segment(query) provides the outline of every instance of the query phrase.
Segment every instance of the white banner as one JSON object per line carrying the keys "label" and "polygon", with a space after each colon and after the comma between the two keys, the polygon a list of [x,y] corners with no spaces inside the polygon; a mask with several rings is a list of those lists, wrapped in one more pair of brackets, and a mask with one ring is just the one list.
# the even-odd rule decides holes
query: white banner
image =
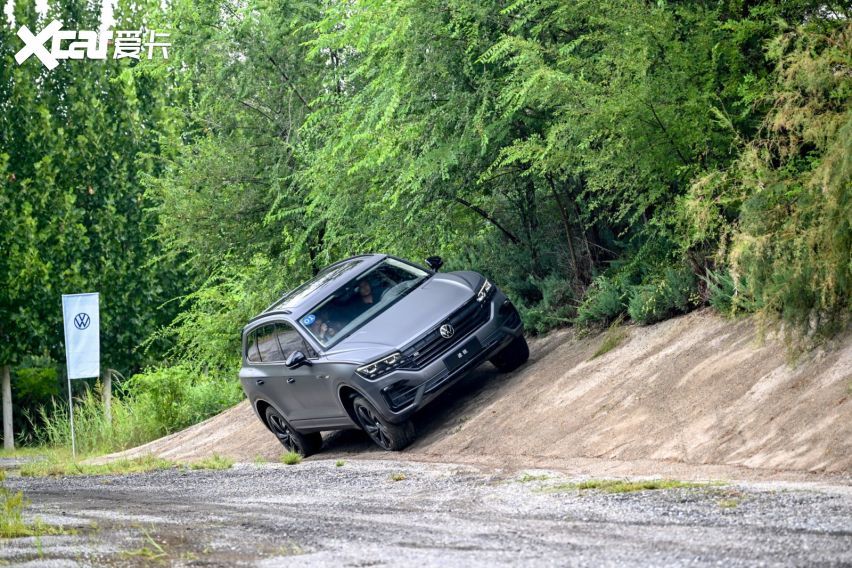
{"label": "white banner", "polygon": [[100,377],[99,309],[99,293],[94,293],[62,295],[63,314],[67,370],[69,379]]}

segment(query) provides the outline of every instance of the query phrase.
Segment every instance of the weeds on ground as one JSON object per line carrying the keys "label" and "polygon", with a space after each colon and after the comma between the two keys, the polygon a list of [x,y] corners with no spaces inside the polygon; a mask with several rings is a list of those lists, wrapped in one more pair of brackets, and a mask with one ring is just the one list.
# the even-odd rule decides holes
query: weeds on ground
{"label": "weeds on ground", "polygon": [[615,348],[628,336],[628,332],[622,325],[624,317],[622,313],[615,319],[604,334],[602,343],[591,357],[593,359],[603,355]]}
{"label": "weeds on ground", "polygon": [[394,481],[395,482],[402,481],[407,479],[407,477],[404,473],[400,472],[395,472],[390,475],[390,480]]}
{"label": "weeds on ground", "polygon": [[346,463],[342,460],[337,460],[335,464],[336,467],[343,467],[345,464]]}
{"label": "weeds on ground", "polygon": [[549,492],[581,491],[590,490],[600,491],[605,493],[616,494],[635,492],[639,491],[660,490],[703,487],[707,484],[662,479],[658,480],[649,480],[635,481],[611,479],[599,479],[580,482],[562,483],[543,488],[542,491]]}
{"label": "weeds on ground", "polygon": [[23,520],[23,510],[28,504],[21,491],[13,492],[2,484],[5,479],[5,472],[0,469],[0,538],[37,537],[47,535],[67,534],[71,532],[59,527],[47,524],[38,519],[33,523],[28,523]]}
{"label": "weeds on ground", "polygon": [[125,475],[177,468],[185,468],[194,470],[207,469],[219,470],[231,468],[234,463],[231,459],[214,454],[212,457],[185,464],[148,455],[136,458],[126,458],[99,464],[88,464],[58,455],[49,455],[43,460],[34,461],[23,465],[20,470],[21,476],[28,477],[68,476],[87,475]]}
{"label": "weeds on ground", "polygon": [[278,556],[292,556],[301,555],[305,553],[304,549],[299,545],[295,543],[291,542],[281,546],[275,551]]}
{"label": "weeds on ground", "polygon": [[145,539],[145,544],[140,548],[121,552],[122,556],[129,557],[136,557],[141,558],[148,562],[166,563],[168,559],[169,555],[162,545],[158,543],[154,539],[147,531],[143,531]]}
{"label": "weeds on ground", "polygon": [[262,465],[269,462],[268,461],[264,456],[258,454],[254,457],[253,461],[254,465]]}
{"label": "weeds on ground", "polygon": [[302,455],[297,452],[290,451],[283,454],[281,458],[281,462],[287,465],[295,465],[301,463],[302,459],[303,459]]}
{"label": "weeds on ground", "polygon": [[40,457],[55,450],[44,447],[19,447],[12,450],[0,449],[0,458],[23,458]]}
{"label": "weeds on ground", "polygon": [[219,455],[214,453],[211,457],[189,463],[189,468],[193,470],[205,469],[216,470],[221,470],[230,469],[234,463],[233,459]]}
{"label": "weeds on ground", "polygon": [[517,481],[523,483],[548,480],[549,476],[546,474],[537,475],[533,475],[528,473],[524,473]]}
{"label": "weeds on ground", "polygon": [[139,473],[174,468],[180,465],[175,462],[150,455],[137,458],[117,460],[101,464],[88,464],[70,460],[64,460],[48,459],[24,464],[21,468],[20,472],[23,477],[31,477],[89,475],[102,475]]}

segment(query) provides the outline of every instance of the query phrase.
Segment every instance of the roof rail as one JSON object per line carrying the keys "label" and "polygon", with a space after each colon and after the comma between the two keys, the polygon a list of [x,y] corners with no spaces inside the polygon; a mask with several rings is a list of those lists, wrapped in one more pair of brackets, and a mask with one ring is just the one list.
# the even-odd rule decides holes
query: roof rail
{"label": "roof rail", "polygon": [[283,309],[281,310],[265,311],[251,318],[247,323],[251,323],[257,320],[267,316],[274,315],[290,315],[292,312],[289,310]]}
{"label": "roof rail", "polygon": [[[289,290],[283,294],[275,301],[264,309],[261,315],[265,315],[274,312],[270,311],[274,306],[279,304],[301,286],[300,285]],[[342,259],[322,268],[321,270],[326,270],[338,265],[356,258],[373,256],[376,253],[367,253],[350,256],[349,258]]]}

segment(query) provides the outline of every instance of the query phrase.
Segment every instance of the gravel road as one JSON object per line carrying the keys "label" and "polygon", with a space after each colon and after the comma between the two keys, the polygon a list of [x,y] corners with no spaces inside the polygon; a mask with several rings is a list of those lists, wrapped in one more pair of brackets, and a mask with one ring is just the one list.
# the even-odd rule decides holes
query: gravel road
{"label": "gravel road", "polygon": [[817,489],[783,484],[717,485],[617,494],[554,488],[570,480],[555,472],[502,470],[461,465],[353,459],[340,466],[333,460],[315,460],[292,466],[280,464],[239,464],[225,471],[164,471],[134,475],[44,479],[8,478],[7,486],[24,491],[31,504],[28,512],[46,522],[76,528],[76,534],[0,541],[0,564],[51,566],[109,565],[266,566],[397,566],[594,565],[598,566],[663,565],[852,565],[852,488],[842,486]]}

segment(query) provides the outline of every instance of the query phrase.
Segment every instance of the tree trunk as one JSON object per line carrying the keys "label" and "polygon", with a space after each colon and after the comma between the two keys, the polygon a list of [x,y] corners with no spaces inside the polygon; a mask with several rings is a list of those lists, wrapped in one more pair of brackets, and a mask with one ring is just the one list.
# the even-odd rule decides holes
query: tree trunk
{"label": "tree trunk", "polygon": [[572,276],[574,281],[580,280],[579,268],[576,254],[574,249],[568,216],[567,212],[560,198],[553,179],[551,175],[545,175],[561,215],[571,262],[573,274]]}
{"label": "tree trunk", "polygon": [[14,447],[13,419],[12,410],[10,369],[9,365],[2,365],[2,407],[3,423],[4,449],[13,451]]}

